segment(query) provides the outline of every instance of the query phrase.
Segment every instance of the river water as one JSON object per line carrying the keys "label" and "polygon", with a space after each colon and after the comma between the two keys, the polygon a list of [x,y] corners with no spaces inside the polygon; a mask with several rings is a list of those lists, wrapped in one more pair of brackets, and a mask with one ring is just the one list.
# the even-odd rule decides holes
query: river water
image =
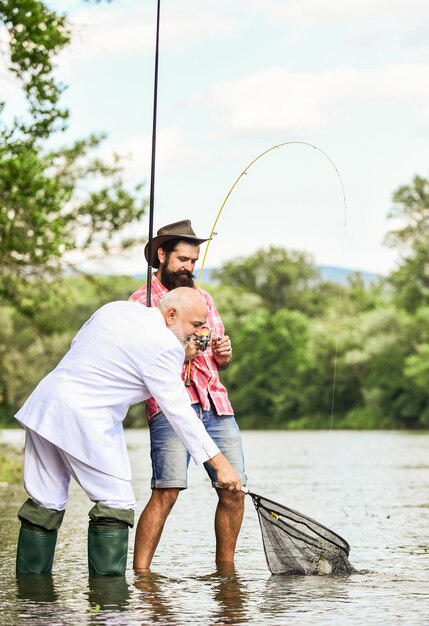
{"label": "river water", "polygon": [[[228,624],[263,625],[358,625],[429,625],[429,434],[393,432],[243,432],[249,487],[254,491],[309,515],[343,536],[351,544],[350,560],[358,572],[348,576],[271,576],[266,565],[256,513],[249,496],[234,567],[215,570],[213,520],[216,497],[202,468],[191,465],[190,488],[181,495],[168,521],[149,576],[136,577],[132,569],[132,531],[126,579],[88,579],[86,560],[87,512],[92,505],[76,484],[72,486],[70,500],[58,541],[52,578],[30,576],[18,585],[14,574],[16,541],[19,527],[15,512],[26,497],[22,487],[0,486],[0,555],[0,625],[64,625],[224,625]],[[148,431],[131,429],[127,434],[136,495],[141,509],[149,496],[150,467]],[[22,447],[24,433],[20,430],[0,431],[0,440]]]}

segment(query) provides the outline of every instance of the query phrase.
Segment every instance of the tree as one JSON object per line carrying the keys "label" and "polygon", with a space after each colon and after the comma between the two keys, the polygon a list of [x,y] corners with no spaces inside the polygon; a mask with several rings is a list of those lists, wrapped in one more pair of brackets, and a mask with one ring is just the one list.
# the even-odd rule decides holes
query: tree
{"label": "tree", "polygon": [[[86,158],[88,149],[97,145],[99,139],[92,138],[75,143],[73,147],[54,152],[43,153],[42,149],[33,144],[0,146],[0,298],[23,311],[33,307],[28,298],[30,287],[37,280],[45,281],[59,276],[64,266],[64,253],[73,249],[88,253],[101,251],[107,255],[112,245],[118,245],[114,238],[126,226],[141,218],[145,211],[146,202],[127,191],[119,177],[121,169],[116,166],[108,167],[95,160],[80,164],[78,159]],[[83,180],[98,176],[110,178],[109,182],[79,198],[78,189]],[[136,241],[123,241],[122,246],[128,246]]]}
{"label": "tree", "polygon": [[[419,339],[413,319],[408,313],[391,306],[363,313],[350,323],[346,334],[346,344],[339,361],[339,368],[355,372],[363,401],[361,406],[357,405],[358,410],[364,409],[369,420],[367,426],[382,428],[396,426],[414,427],[419,425],[421,405],[421,398],[416,395],[416,387],[406,375],[406,369],[410,356],[415,354]],[[353,410],[351,414],[351,423],[353,423]]]}
{"label": "tree", "polygon": [[108,165],[95,156],[103,136],[92,135],[60,148],[51,148],[60,142],[51,140],[66,129],[69,112],[61,106],[61,97],[64,87],[53,75],[55,55],[70,42],[70,30],[65,16],[53,12],[40,0],[0,1],[0,27],[8,36],[8,50],[3,50],[4,64],[20,84],[26,105],[26,113],[6,123],[7,102],[0,103],[0,354],[2,364],[0,375],[0,417],[8,419],[42,376],[54,366],[67,348],[73,335],[93,310],[111,298],[127,297],[128,293],[117,277],[112,284],[93,276],[85,283],[80,279],[77,288],[72,279],[62,280],[68,251],[75,250],[89,254],[107,255],[112,248],[125,248],[142,239],[125,237],[124,230],[134,224],[145,214],[146,203],[141,194],[141,185],[128,189],[123,181],[121,160],[115,154]]}
{"label": "tree", "polygon": [[[138,285],[136,279],[125,277],[92,277],[70,276],[57,282],[54,291],[50,285],[42,282],[32,285],[32,290],[27,296],[27,316],[12,306],[0,306],[0,423],[11,424],[13,415],[43,376],[53,369],[69,348],[72,339],[82,325],[94,311],[107,301],[126,299]],[[133,414],[140,420],[139,427],[144,423],[141,418],[145,408],[136,407]]]}
{"label": "tree", "polygon": [[415,175],[411,185],[402,186],[396,190],[393,196],[394,205],[389,214],[389,218],[400,219],[403,223],[399,227],[390,231],[386,237],[386,243],[393,247],[398,247],[403,256],[399,268],[391,273],[389,280],[394,289],[396,302],[408,311],[413,313],[419,306],[429,304],[429,180]]}
{"label": "tree", "polygon": [[292,251],[277,247],[271,247],[266,250],[260,249],[254,254],[246,258],[238,258],[224,264],[221,269],[214,273],[215,277],[220,279],[221,283],[236,288],[258,295],[270,311],[274,312],[283,308],[299,311],[311,316],[316,315],[322,311],[326,303],[326,296],[330,287],[321,280],[320,274],[314,265],[311,257],[304,252]]}
{"label": "tree", "polygon": [[380,278],[376,281],[366,284],[360,273],[354,272],[348,276],[346,286],[339,295],[341,302],[341,312],[351,315],[366,311],[372,310],[377,307],[384,304],[389,301],[390,295],[389,290],[386,286],[386,282],[384,278]]}
{"label": "tree", "polygon": [[[45,138],[50,136],[57,126],[68,117],[68,112],[59,106],[59,99],[64,87],[52,78],[53,64],[52,59],[70,40],[70,33],[65,17],[49,10],[44,3],[38,0],[21,0],[17,2],[9,0],[0,0],[0,20],[4,25],[9,36],[10,59],[7,63],[8,68],[21,83],[29,107],[29,119],[25,122],[16,118],[9,129],[2,126],[2,139],[12,141],[21,138]],[[2,102],[1,109],[6,105]]]}
{"label": "tree", "polygon": [[0,19],[9,34],[10,55],[8,66],[22,86],[28,107],[26,119],[15,119],[8,126],[0,119],[0,301],[9,303],[24,314],[29,315],[36,303],[27,297],[34,288],[35,282],[58,279],[64,266],[64,254],[71,250],[79,250],[86,253],[108,254],[112,247],[132,245],[141,239],[123,238],[123,229],[141,219],[146,209],[146,202],[141,196],[141,185],[128,189],[122,179],[122,165],[118,156],[108,165],[92,154],[104,137],[94,135],[77,141],[72,145],[55,150],[45,148],[49,139],[65,129],[69,112],[60,107],[60,98],[64,87],[53,78],[53,58],[71,40],[66,18],[51,11],[40,0],[22,0],[18,3],[0,0]]}
{"label": "tree", "polygon": [[234,408],[242,426],[256,428],[284,428],[288,422],[296,418],[302,391],[300,383],[302,371],[305,366],[308,320],[307,316],[295,311],[281,310],[273,314],[261,309],[234,331],[234,351],[236,355],[228,369],[221,374],[228,388]]}
{"label": "tree", "polygon": [[410,323],[410,329],[409,333],[411,338],[409,353],[405,360],[404,369],[404,373],[407,383],[407,394],[409,397],[409,405],[413,405],[413,419],[414,425],[419,425],[427,428],[429,425],[429,391],[428,387],[429,363],[429,307],[420,307],[416,314],[412,316]]}
{"label": "tree", "polygon": [[334,311],[325,319],[314,320],[309,328],[307,350],[307,364],[302,376],[301,384],[303,391],[300,403],[299,419],[295,421],[297,427],[340,427],[346,414],[353,409],[362,405],[362,382],[359,371],[354,368],[350,368],[344,361],[344,355],[355,338],[349,329],[355,326],[354,317],[338,317],[338,311]]}

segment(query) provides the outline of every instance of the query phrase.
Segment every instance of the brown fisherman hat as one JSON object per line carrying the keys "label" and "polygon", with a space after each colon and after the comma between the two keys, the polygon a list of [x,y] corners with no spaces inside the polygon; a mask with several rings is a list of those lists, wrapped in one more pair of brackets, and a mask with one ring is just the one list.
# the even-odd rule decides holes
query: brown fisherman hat
{"label": "brown fisherman hat", "polygon": [[[209,238],[201,238],[197,237],[191,225],[191,221],[187,219],[172,223],[162,227],[157,232],[157,236],[152,239],[152,261],[150,264],[154,269],[159,267],[158,251],[159,247],[162,247],[162,244],[168,240],[179,238],[185,240],[189,240],[198,245],[209,240]],[[144,250],[145,258],[149,263],[149,243],[147,243]]]}

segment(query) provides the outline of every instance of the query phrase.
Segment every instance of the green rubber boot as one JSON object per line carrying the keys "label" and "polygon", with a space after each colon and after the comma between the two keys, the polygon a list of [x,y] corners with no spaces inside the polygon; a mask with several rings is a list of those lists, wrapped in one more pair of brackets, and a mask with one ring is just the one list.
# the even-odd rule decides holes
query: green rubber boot
{"label": "green rubber boot", "polygon": [[57,537],[57,530],[46,530],[41,527],[37,529],[23,526],[20,528],[18,543],[16,565],[16,574],[51,574]]}
{"label": "green rubber boot", "polygon": [[18,512],[18,517],[21,522],[17,551],[16,570],[17,575],[22,574],[50,574],[51,572],[57,538],[57,532],[61,525],[64,515],[64,510],[49,509],[36,504],[30,497],[21,507]]}
{"label": "green rubber boot", "polygon": [[134,511],[127,509],[116,509],[99,502],[89,511],[88,548],[88,563],[90,576],[124,576],[126,568],[127,559],[129,527],[133,527],[134,519]]}
{"label": "green rubber boot", "polygon": [[128,527],[122,528],[109,528],[100,526],[99,528],[95,527],[90,527],[88,531],[88,563],[90,576],[124,576],[127,562],[128,544],[128,539],[129,531]]}

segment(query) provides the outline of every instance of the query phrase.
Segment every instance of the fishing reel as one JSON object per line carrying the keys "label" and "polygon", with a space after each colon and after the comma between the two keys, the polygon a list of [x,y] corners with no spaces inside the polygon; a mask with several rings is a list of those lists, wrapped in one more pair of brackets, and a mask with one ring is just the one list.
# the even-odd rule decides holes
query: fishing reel
{"label": "fishing reel", "polygon": [[205,327],[201,331],[200,337],[195,335],[195,339],[194,340],[197,347],[200,351],[204,352],[207,348],[210,343],[211,339],[211,331],[210,329]]}
{"label": "fishing reel", "polygon": [[[192,335],[196,346],[200,351],[204,352],[210,344],[211,338],[211,330],[206,327],[201,329],[200,336],[196,335]],[[190,376],[191,366],[191,361],[188,362],[186,381],[185,379],[185,386],[189,387],[193,383]]]}

